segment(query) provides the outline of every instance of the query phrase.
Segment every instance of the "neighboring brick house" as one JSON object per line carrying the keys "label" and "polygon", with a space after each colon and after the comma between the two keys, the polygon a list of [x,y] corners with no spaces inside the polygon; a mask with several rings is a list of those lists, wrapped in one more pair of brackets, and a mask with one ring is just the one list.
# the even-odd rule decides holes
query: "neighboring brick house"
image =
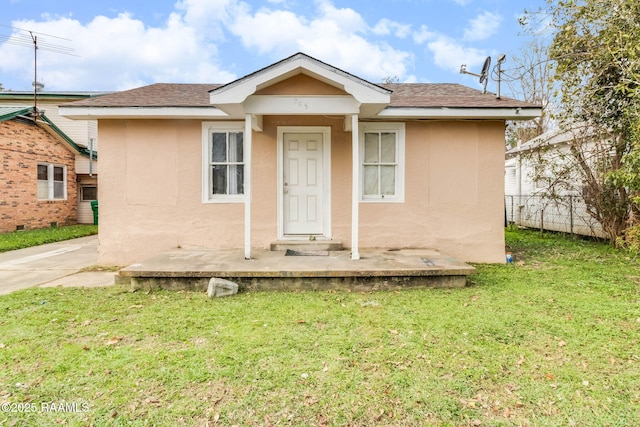
{"label": "neighboring brick house", "polygon": [[[91,148],[94,153],[98,153],[97,120],[71,120],[59,115],[59,107],[70,102],[101,96],[105,92],[83,92],[38,91],[35,101],[33,91],[21,91],[5,90],[0,92],[0,108],[7,107],[31,108],[37,100],[37,109],[43,114],[77,145],[82,149],[87,149]],[[87,158],[83,157],[76,165],[76,172],[79,178],[77,192],[78,206],[77,219],[78,223],[93,223],[93,215],[90,203],[96,197],[98,185],[98,168],[97,161],[92,162],[91,167]]]}
{"label": "neighboring brick house", "polygon": [[77,163],[89,160],[89,152],[76,144],[43,114],[34,117],[33,108],[3,107],[0,111],[0,161],[2,165],[0,172],[0,234],[23,229],[30,229],[78,223],[78,184]]}

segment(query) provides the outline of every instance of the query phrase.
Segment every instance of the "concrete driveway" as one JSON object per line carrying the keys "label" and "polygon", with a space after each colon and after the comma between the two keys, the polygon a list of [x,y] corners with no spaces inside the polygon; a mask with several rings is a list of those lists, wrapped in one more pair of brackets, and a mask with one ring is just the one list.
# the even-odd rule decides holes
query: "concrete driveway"
{"label": "concrete driveway", "polygon": [[107,286],[113,284],[115,272],[79,272],[81,269],[95,265],[98,257],[98,236],[90,236],[81,238],[2,253],[0,253],[0,295],[8,294],[18,290],[38,286],[42,287],[55,286]]}

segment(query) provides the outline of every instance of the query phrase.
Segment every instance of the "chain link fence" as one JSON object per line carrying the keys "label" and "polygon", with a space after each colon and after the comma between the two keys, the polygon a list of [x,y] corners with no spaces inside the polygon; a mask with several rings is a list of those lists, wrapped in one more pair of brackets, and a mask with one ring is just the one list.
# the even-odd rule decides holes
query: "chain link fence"
{"label": "chain link fence", "polygon": [[602,238],[607,238],[601,226],[588,212],[583,197],[574,195],[558,197],[550,197],[542,195],[506,195],[505,200],[506,218],[508,224],[513,224],[524,227]]}

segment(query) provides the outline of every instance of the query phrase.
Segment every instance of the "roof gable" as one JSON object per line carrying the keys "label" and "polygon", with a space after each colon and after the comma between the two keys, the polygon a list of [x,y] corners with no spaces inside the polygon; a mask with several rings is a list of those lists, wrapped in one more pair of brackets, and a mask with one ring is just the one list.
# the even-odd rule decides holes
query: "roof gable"
{"label": "roof gable", "polygon": [[[87,148],[81,147],[77,144],[57,126],[43,113],[38,113],[37,117],[33,116],[34,107],[0,107],[0,122],[9,120],[22,119],[27,119],[33,121],[36,125],[67,145],[71,150],[77,153],[89,157],[89,151]],[[96,153],[93,153],[93,157],[97,158]]]}
{"label": "roof gable", "polygon": [[312,95],[343,96],[348,94],[344,90],[328,84],[305,74],[299,74],[257,91],[254,95],[299,95],[297,96]]}
{"label": "roof gable", "polygon": [[250,96],[268,87],[300,74],[304,74],[331,86],[335,87],[354,97],[359,103],[389,104],[391,91],[350,74],[344,71],[302,53],[298,53],[288,58],[211,91],[210,96],[211,103],[217,105],[241,104]]}
{"label": "roof gable", "polygon": [[23,107],[0,107],[0,122],[7,120],[11,120],[21,116],[26,116],[30,114],[32,110],[31,106],[27,108]]}

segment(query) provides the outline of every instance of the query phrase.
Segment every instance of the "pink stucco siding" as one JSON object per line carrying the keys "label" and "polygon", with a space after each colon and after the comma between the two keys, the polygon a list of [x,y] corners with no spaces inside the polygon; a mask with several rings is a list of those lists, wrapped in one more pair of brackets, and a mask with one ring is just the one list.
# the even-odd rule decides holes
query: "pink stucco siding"
{"label": "pink stucco siding", "polygon": [[[104,264],[125,265],[175,247],[242,247],[244,239],[243,203],[202,203],[202,125],[200,120],[101,120],[100,125],[101,150],[100,223],[100,262]],[[503,157],[504,121],[416,121],[406,123],[405,203],[360,203],[360,247],[430,247],[465,261],[480,262],[501,262],[504,258],[503,217]],[[331,237],[350,247],[351,225],[351,133],[343,130],[344,118],[319,116],[265,116],[262,132],[253,133],[253,151],[252,246],[266,247],[278,238],[277,173],[277,126],[331,126]]]}

